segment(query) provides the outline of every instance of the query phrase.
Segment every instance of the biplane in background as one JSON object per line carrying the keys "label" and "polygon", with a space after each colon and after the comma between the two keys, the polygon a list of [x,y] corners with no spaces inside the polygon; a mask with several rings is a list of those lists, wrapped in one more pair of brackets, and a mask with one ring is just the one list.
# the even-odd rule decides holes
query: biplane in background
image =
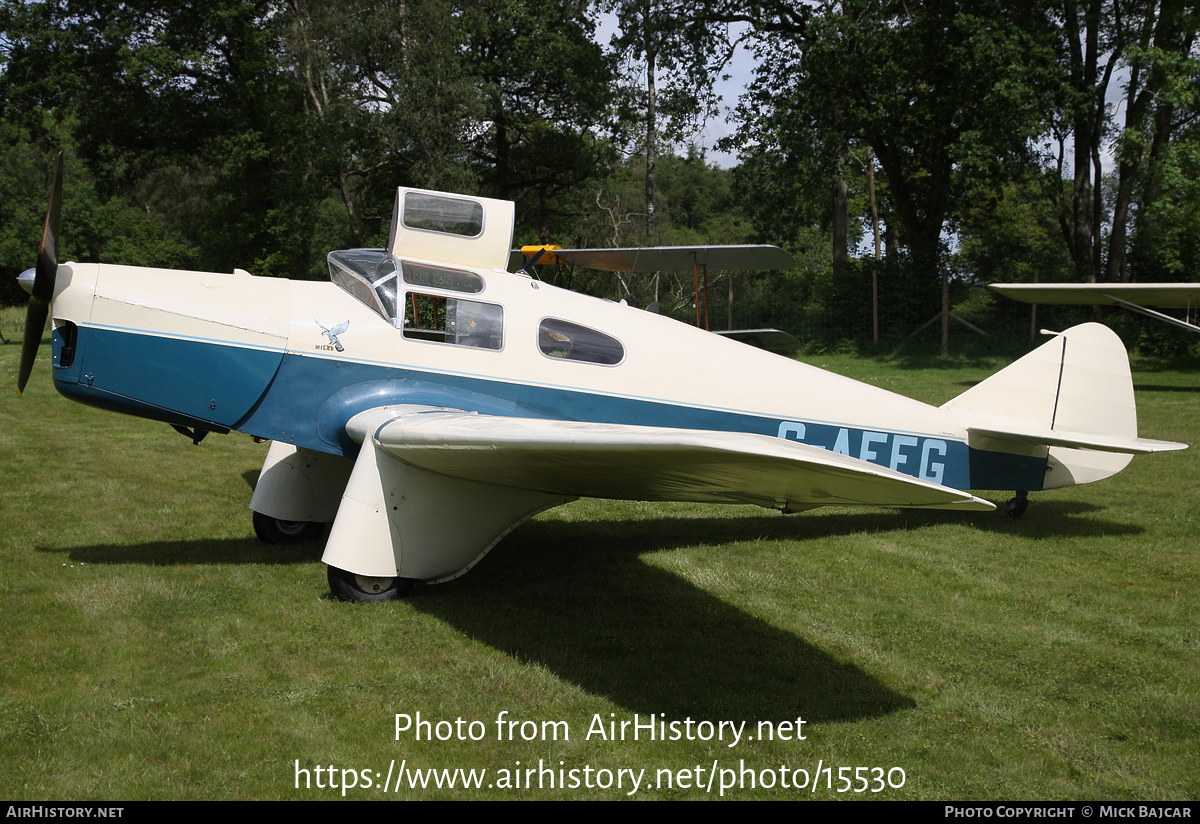
{"label": "biplane in background", "polygon": [[[269,543],[317,537],[332,523],[322,558],[335,596],[366,601],[400,597],[418,580],[441,582],[463,574],[524,519],[577,497],[752,504],[792,513],[828,504],[990,510],[995,505],[964,490],[1018,490],[1009,513],[1020,514],[1027,492],[1099,480],[1124,468],[1132,454],[1184,448],[1183,444],[1139,438],[1128,360],[1119,338],[1097,323],[1074,327],[943,406],[935,407],[747,346],[641,309],[575,293],[506,268],[513,230],[512,202],[399,188],[387,249],[332,252],[329,283],[57,261],[62,172],[60,159],[31,290],[18,388],[27,382],[48,314],[52,321],[53,379],[59,393],[85,404],[166,422],[198,441],[208,433],[238,431],[271,442],[250,506],[257,535]],[[757,252],[737,248],[712,252],[733,255],[740,270]]]}
{"label": "biplane in background", "polygon": [[[781,248],[768,245],[749,245],[646,247],[566,249],[552,245],[530,245],[511,252],[509,262],[510,271],[534,271],[542,279],[543,267],[553,266],[555,275],[562,265],[622,273],[693,272],[695,325],[737,341],[780,354],[791,354],[800,348],[799,340],[787,333],[774,328],[712,330],[709,313],[708,271],[753,270],[781,270],[795,267],[795,259]],[[730,324],[732,328],[733,280],[729,279]],[[646,310],[658,313],[658,305],[656,300]]]}

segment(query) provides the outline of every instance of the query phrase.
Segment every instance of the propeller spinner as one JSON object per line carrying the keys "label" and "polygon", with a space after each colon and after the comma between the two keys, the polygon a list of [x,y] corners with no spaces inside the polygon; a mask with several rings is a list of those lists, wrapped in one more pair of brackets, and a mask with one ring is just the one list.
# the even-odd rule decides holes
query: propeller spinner
{"label": "propeller spinner", "polygon": [[[57,157],[50,197],[44,224],[43,234],[39,249],[27,311],[18,380],[18,394],[22,393],[29,379],[45,327],[54,290],[57,271],[57,241],[59,235],[64,162],[61,150]],[[28,279],[28,271],[20,276],[23,287]]]}

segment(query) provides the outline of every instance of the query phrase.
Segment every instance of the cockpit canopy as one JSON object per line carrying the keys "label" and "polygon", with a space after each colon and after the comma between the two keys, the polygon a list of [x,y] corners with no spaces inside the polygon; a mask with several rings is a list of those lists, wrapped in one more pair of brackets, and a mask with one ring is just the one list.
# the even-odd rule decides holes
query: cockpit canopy
{"label": "cockpit canopy", "polygon": [[434,261],[448,265],[487,270],[506,267],[512,243],[514,216],[514,204],[510,201],[402,188],[398,190],[387,251],[399,257],[411,260]]}
{"label": "cockpit canopy", "polygon": [[466,298],[484,292],[484,278],[472,270],[502,269],[507,262],[513,233],[513,203],[505,201],[402,188],[398,190],[388,249],[356,249],[332,252],[327,256],[332,281],[400,328],[407,338],[491,349],[502,349],[504,318],[502,306]]}
{"label": "cockpit canopy", "polygon": [[381,249],[354,249],[331,252],[327,258],[331,281],[372,308],[382,316],[394,322],[396,318],[397,296],[396,280],[397,260],[386,251]]}
{"label": "cockpit canopy", "polygon": [[332,281],[380,314],[395,326],[402,328],[404,336],[413,339],[499,350],[503,345],[503,308],[498,305],[465,298],[484,291],[484,279],[474,272],[426,263],[400,260],[382,249],[356,249],[329,253],[328,262]]}

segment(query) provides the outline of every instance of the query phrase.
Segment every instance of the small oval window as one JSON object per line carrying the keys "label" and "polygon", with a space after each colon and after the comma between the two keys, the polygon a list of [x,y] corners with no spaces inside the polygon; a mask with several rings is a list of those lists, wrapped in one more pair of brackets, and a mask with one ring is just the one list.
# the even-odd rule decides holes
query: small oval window
{"label": "small oval window", "polygon": [[592,329],[570,322],[551,318],[547,318],[540,323],[538,337],[539,347],[542,353],[548,357],[606,365],[616,365],[624,359],[624,347],[616,339]]}
{"label": "small oval window", "polygon": [[404,194],[403,223],[407,228],[420,229],[468,237],[477,237],[482,234],[484,213],[482,204],[476,201],[452,198],[411,191]]}
{"label": "small oval window", "polygon": [[480,293],[483,289],[483,280],[479,275],[465,271],[412,263],[405,260],[402,265],[404,281],[409,284],[452,291],[470,293]]}

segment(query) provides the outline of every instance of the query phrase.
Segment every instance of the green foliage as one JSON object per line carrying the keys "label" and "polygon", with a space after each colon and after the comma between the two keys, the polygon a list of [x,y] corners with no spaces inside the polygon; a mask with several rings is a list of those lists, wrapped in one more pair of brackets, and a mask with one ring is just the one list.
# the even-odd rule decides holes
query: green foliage
{"label": "green foliage", "polygon": [[1140,273],[1146,280],[1195,280],[1200,272],[1200,127],[1194,126],[1165,149],[1155,181],[1158,194],[1138,218],[1137,231],[1132,243],[1131,256]]}
{"label": "green foliage", "polygon": [[1026,156],[1029,139],[1037,133],[1046,97],[1038,81],[1044,49],[1039,45],[1038,19],[996,4],[964,4],[942,0],[914,5],[855,3],[824,6],[799,29],[767,35],[760,46],[760,68],[751,94],[739,109],[739,116],[749,127],[742,144],[780,153],[789,166],[813,164],[829,182],[852,148],[871,146],[886,177],[890,206],[912,258],[928,278],[935,274],[939,238],[948,221],[956,217],[956,201],[972,176],[992,179],[1008,164]]}
{"label": "green foliage", "polygon": [[959,225],[960,246],[955,264],[979,282],[1056,282],[1073,280],[1073,273],[1069,252],[1064,245],[1053,202],[1043,194],[1046,186],[1062,185],[1060,181],[1025,178],[1006,182],[998,190],[988,187],[967,198]]}
{"label": "green foliage", "polygon": [[[1070,81],[1068,9],[936,0],[804,4],[612,2],[622,32],[608,50],[594,41],[597,9],[580,1],[298,0],[284,4],[227,0],[185,7],[158,1],[0,2],[0,302],[22,302],[12,277],[32,263],[45,203],[46,171],[59,147],[68,156],[62,254],[71,258],[323,279],[328,250],[385,243],[397,184],[513,198],[517,203],[516,240],[577,246],[760,242],[783,244],[801,263],[790,273],[708,273],[710,325],[779,326],[825,347],[870,336],[870,276],[880,279],[882,337],[893,346],[933,315],[940,303],[940,272],[950,267],[952,305],[967,306],[983,281],[1070,278],[1073,184],[1033,147],[1071,134],[1071,115],[1097,83]],[[1200,173],[1195,10],[1188,5],[1096,0],[1078,13],[1114,10],[1095,32],[1129,71],[1126,128],[1102,118],[1100,136],[1114,138],[1121,167],[1102,183],[1101,205],[1129,199],[1129,234],[1109,231],[1109,243],[1129,252],[1124,275],[1143,280],[1189,279],[1200,269]],[[738,108],[740,166],[717,170],[694,148],[662,155],[655,164],[657,231],[646,235],[646,147],[632,137],[640,121],[627,70],[657,55],[666,145],[686,137],[688,117],[707,112],[714,73],[726,54],[730,22],[748,23],[762,62],[757,82]],[[665,312],[695,323],[695,285],[691,275],[632,276],[564,271],[551,277],[580,290],[645,306],[656,299]],[[847,184],[848,242],[852,254],[870,234],[868,187],[873,174],[885,259],[855,261],[833,275],[834,179]],[[1026,310],[999,302],[970,312],[1005,329],[1021,330]]]}
{"label": "green foliage", "polygon": [[[611,44],[629,76],[638,79],[620,89],[626,97],[626,118],[644,125],[648,118],[648,91],[642,83],[649,63],[653,63],[656,80],[656,117],[654,140],[665,148],[685,142],[710,117],[717,113],[717,99],[712,87],[715,77],[723,67],[729,48],[727,29],[694,5],[673,0],[601,0],[597,5],[600,10],[616,18],[619,30]],[[643,129],[631,152],[644,151],[647,135]]]}

